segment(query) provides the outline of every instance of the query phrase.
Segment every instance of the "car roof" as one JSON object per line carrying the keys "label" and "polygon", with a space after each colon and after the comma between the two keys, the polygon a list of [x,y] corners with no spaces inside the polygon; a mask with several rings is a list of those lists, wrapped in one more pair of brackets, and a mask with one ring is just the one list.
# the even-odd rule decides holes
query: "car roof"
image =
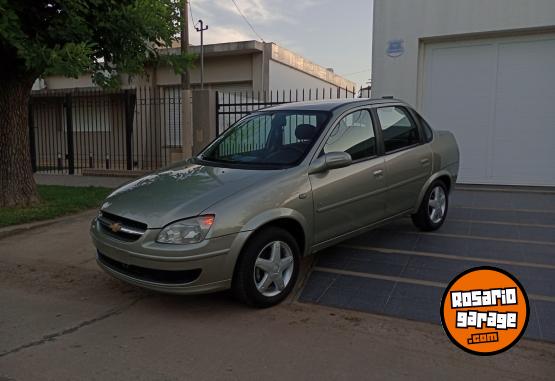
{"label": "car roof", "polygon": [[354,98],[349,99],[337,99],[302,102],[297,102],[287,103],[258,110],[259,111],[281,111],[292,110],[299,111],[303,110],[310,111],[328,111],[330,112],[343,107],[347,108],[360,105],[368,105],[392,103],[405,103],[397,99],[391,98],[377,98],[373,99],[369,98]]}

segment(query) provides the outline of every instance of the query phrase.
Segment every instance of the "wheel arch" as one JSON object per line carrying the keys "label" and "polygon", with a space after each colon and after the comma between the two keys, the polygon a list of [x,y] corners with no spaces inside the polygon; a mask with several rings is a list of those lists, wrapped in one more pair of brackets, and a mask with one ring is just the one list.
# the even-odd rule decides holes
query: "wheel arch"
{"label": "wheel arch", "polygon": [[447,188],[447,193],[449,194],[453,188],[454,184],[453,177],[449,171],[445,170],[441,170],[433,174],[426,182],[420,191],[419,196],[415,205],[411,213],[416,213],[418,210],[426,192],[429,188],[432,183],[437,180],[440,180],[444,182]]}
{"label": "wheel arch", "polygon": [[283,229],[289,232],[295,239],[299,245],[301,252],[301,256],[305,256],[309,251],[311,241],[307,232],[308,230],[308,223],[303,215],[293,209],[283,208],[267,211],[253,218],[244,226],[243,231],[249,231],[250,233],[244,243],[243,248],[251,238],[259,231],[270,226],[275,226]]}
{"label": "wheel arch", "polygon": [[267,211],[251,219],[244,227],[241,231],[248,234],[242,241],[237,251],[237,255],[233,265],[232,282],[235,282],[238,267],[236,266],[240,261],[244,251],[243,250],[252,238],[263,229],[274,226],[282,228],[291,233],[299,245],[302,257],[308,254],[311,243],[309,235],[307,233],[307,223],[305,218],[300,213],[290,209],[278,209]]}

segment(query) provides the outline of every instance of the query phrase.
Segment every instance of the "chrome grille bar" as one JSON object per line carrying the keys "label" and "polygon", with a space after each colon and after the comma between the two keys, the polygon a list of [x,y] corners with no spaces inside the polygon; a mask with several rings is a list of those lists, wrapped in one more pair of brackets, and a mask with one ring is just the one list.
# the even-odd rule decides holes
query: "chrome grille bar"
{"label": "chrome grille bar", "polygon": [[[119,233],[121,233],[130,235],[137,236],[137,238],[141,237],[146,231],[132,227],[126,226],[122,223],[108,219],[102,215],[97,217],[98,222],[106,229],[117,235]],[[119,229],[115,231],[113,229],[114,224],[119,224]]]}

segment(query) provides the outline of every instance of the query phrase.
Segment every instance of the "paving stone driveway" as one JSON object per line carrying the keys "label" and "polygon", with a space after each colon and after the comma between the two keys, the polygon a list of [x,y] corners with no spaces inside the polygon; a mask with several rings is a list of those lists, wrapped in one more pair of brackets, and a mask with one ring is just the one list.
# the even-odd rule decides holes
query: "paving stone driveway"
{"label": "paving stone driveway", "polygon": [[551,192],[484,190],[464,187],[453,192],[447,221],[441,229],[432,233],[423,233],[416,230],[408,217],[319,253],[313,270],[300,297],[300,301],[394,316],[415,320],[440,323],[439,308],[442,294],[447,283],[459,273],[472,267],[488,265],[504,269],[515,275],[525,287],[531,302],[531,316],[525,337],[555,342],[555,191]]}

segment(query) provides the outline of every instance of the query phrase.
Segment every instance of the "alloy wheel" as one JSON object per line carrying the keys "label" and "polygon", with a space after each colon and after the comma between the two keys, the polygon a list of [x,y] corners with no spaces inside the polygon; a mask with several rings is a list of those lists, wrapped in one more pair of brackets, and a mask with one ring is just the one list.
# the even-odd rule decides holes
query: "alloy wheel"
{"label": "alloy wheel", "polygon": [[435,186],[430,193],[428,204],[428,214],[430,219],[432,223],[437,224],[441,222],[445,214],[446,206],[447,205],[446,196],[444,189],[440,186]]}
{"label": "alloy wheel", "polygon": [[263,296],[272,297],[281,293],[287,286],[291,280],[294,268],[294,260],[293,253],[289,245],[282,241],[274,241],[269,243],[261,250],[256,259],[254,267],[254,281],[257,289]]}

